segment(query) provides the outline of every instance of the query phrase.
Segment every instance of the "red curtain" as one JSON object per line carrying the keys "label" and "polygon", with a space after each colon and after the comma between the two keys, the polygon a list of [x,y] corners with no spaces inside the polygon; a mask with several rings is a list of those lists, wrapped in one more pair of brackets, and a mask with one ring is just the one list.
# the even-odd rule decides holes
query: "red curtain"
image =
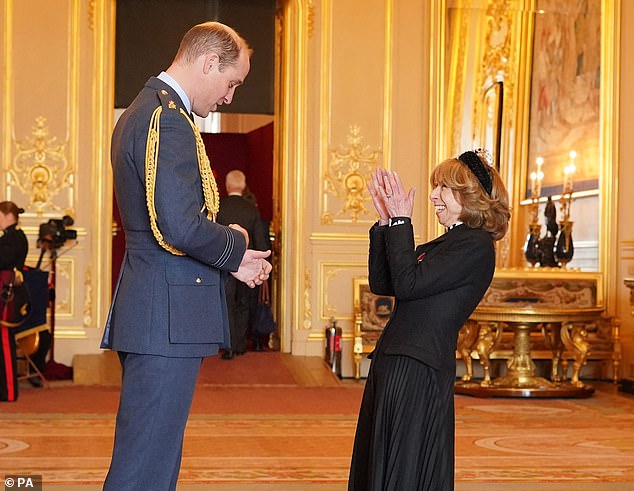
{"label": "red curtain", "polygon": [[[235,169],[243,170],[247,178],[247,184],[256,197],[261,216],[267,221],[271,222],[273,210],[273,122],[246,134],[228,133],[210,134],[205,132],[202,136],[221,195],[226,194],[225,187],[225,177],[228,172]],[[119,226],[119,230],[112,243],[112,292],[116,284],[125,248],[125,240],[116,200],[113,209],[113,218]]]}
{"label": "red curtain", "polygon": [[226,174],[230,171],[236,169],[243,171],[247,179],[247,184],[256,197],[261,215],[266,221],[271,221],[273,206],[272,200],[273,188],[273,122],[248,133],[244,134],[230,133],[222,133],[214,134],[206,133],[202,135],[214,174],[218,183],[221,195],[226,194],[224,182]]}

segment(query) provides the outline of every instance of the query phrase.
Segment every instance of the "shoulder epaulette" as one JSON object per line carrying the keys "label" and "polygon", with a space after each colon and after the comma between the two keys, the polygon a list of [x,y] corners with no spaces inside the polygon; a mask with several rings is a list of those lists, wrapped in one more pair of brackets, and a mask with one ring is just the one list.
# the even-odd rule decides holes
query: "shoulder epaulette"
{"label": "shoulder epaulette", "polygon": [[163,110],[176,111],[180,108],[177,105],[172,96],[168,91],[164,89],[160,89],[158,92],[158,96],[161,102],[161,107],[162,105]]}

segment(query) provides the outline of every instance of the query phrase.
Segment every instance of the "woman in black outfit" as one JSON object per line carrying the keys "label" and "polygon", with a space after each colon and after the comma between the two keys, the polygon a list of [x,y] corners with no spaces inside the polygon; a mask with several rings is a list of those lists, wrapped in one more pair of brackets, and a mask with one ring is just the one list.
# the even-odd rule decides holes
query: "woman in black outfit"
{"label": "woman in black outfit", "polygon": [[477,305],[491,282],[495,266],[494,242],[505,235],[510,217],[508,194],[500,177],[480,153],[470,151],[441,163],[432,171],[430,200],[435,208],[438,221],[447,228],[447,232],[431,242],[415,247],[411,220],[415,190],[405,191],[398,173],[379,169],[373,173],[369,189],[380,220],[370,229],[369,282],[372,293],[396,297],[394,311],[374,350],[361,406],[354,445],[348,489],[352,491],[451,491],[454,485],[454,406],[455,354],[458,332]]}
{"label": "woman in black outfit", "polygon": [[10,285],[14,284],[16,280],[15,270],[23,269],[28,250],[28,241],[24,233],[18,226],[18,215],[24,211],[11,201],[0,202],[0,339],[0,401],[15,401],[17,397],[16,357],[14,336],[10,326],[14,316],[13,312],[14,304]]}

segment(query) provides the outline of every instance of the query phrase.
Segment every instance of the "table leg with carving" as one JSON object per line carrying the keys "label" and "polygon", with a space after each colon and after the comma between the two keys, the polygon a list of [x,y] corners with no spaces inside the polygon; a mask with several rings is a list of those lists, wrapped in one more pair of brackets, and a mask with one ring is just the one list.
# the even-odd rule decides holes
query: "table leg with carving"
{"label": "table leg with carving", "polygon": [[492,385],[513,388],[550,388],[555,385],[544,378],[535,375],[535,365],[531,357],[530,332],[533,326],[528,322],[514,322],[509,324],[514,331],[514,339],[513,354],[507,363],[507,374],[494,380]]}
{"label": "table leg with carving", "polygon": [[363,348],[362,338],[359,336],[355,336],[353,348],[354,370],[355,371],[354,376],[356,380],[360,380],[360,372],[361,364],[362,360]]}
{"label": "table leg with carving", "polygon": [[577,323],[567,322],[562,325],[561,332],[561,338],[564,345],[573,355],[574,360],[573,364],[573,368],[571,376],[571,382],[574,386],[581,387],[586,386],[579,379],[580,371],[585,364],[589,353],[590,344],[586,340],[588,335],[588,331],[585,323]]}
{"label": "table leg with carving", "polygon": [[[542,326],[542,334],[543,334],[546,346],[551,350],[552,354],[551,377],[551,381],[556,382],[565,381],[567,372],[563,370],[562,361],[563,349],[563,345],[560,334],[561,330],[561,326],[560,323],[544,323]],[[562,368],[560,373],[560,367]]]}
{"label": "table leg with carving", "polygon": [[617,384],[620,379],[620,366],[622,353],[621,352],[620,331],[620,327],[621,321],[616,317],[610,317],[609,320],[611,333],[611,337],[614,348],[612,358],[613,371],[612,378],[614,383]]}
{"label": "table leg with carving", "polygon": [[459,332],[457,345],[457,349],[465,365],[465,374],[460,378],[464,382],[468,382],[472,380],[473,376],[473,368],[471,355],[477,334],[477,323],[468,320]]}
{"label": "table leg with carving", "polygon": [[478,340],[476,344],[476,348],[483,371],[483,379],[480,386],[490,386],[492,381],[490,374],[491,370],[490,355],[497,345],[501,337],[503,329],[503,323],[494,323],[480,322],[479,324],[480,328],[478,334]]}
{"label": "table leg with carving", "polygon": [[[574,323],[587,324],[600,317],[604,309],[599,307],[582,308],[562,310],[558,309],[536,308],[529,306],[513,307],[481,306],[476,309],[470,319],[484,325],[504,325],[513,331],[513,352],[507,362],[507,373],[492,380],[490,385],[473,383],[460,385],[456,384],[456,393],[485,397],[497,396],[502,397],[589,397],[594,391],[593,386],[551,381],[536,375],[531,353],[531,330],[556,331],[555,326]],[[490,333],[482,329],[480,338],[483,342],[478,351],[483,353],[485,361],[491,353],[494,345],[489,348]],[[555,333],[550,335],[555,359],[559,356],[559,336]],[[562,327],[559,335],[566,346],[564,339],[565,331]],[[578,354],[574,362],[586,362]],[[576,335],[578,346],[584,346],[578,342],[580,335]],[[558,373],[558,369],[553,367],[553,373]],[[555,360],[555,367],[559,366],[559,361]],[[578,369],[575,373],[578,382]],[[561,357],[563,363],[566,357]]]}

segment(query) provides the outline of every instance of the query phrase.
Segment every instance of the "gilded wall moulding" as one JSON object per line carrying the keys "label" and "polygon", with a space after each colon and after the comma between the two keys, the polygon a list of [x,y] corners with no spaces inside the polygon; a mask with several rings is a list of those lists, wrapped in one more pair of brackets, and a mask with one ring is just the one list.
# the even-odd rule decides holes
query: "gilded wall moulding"
{"label": "gilded wall moulding", "polygon": [[308,0],[307,11],[307,28],[308,38],[312,38],[314,32],[315,14],[315,8],[313,0]]}
{"label": "gilded wall moulding", "polygon": [[[324,201],[324,211],[321,219],[322,223],[334,223],[335,216],[349,217],[347,221],[357,222],[361,215],[370,217],[371,213],[366,207],[366,201],[371,199],[366,187],[369,176],[373,168],[377,166],[381,152],[362,145],[363,138],[360,134],[360,127],[353,125],[350,129],[348,137],[348,147],[330,151],[330,160],[328,168],[323,177]],[[335,196],[340,203],[332,205],[341,207],[334,215],[329,209],[328,196]]]}
{"label": "gilded wall moulding", "polygon": [[92,320],[92,271],[90,267],[88,267],[85,272],[84,279],[84,285],[85,289],[84,291],[85,299],[84,297],[83,318],[83,323],[84,327],[89,327],[93,325]]}
{"label": "gilded wall moulding", "polygon": [[[45,210],[64,211],[72,214],[74,174],[66,155],[67,148],[66,143],[57,143],[57,137],[49,137],[49,131],[46,118],[38,116],[32,129],[32,135],[23,141],[15,141],[16,152],[11,166],[8,170],[8,186],[16,186],[23,194],[29,198],[29,203],[24,207],[27,211],[42,215]],[[64,208],[52,200],[64,189],[68,190],[68,204]]]}
{"label": "gilded wall moulding", "polygon": [[309,331],[312,327],[312,306],[310,297],[311,293],[311,276],[309,268],[305,268],[304,273],[304,311],[303,328]]}
{"label": "gilded wall moulding", "polygon": [[[466,84],[465,80],[466,54],[468,43],[463,42],[462,38],[452,39],[449,57],[450,73],[448,82],[449,90],[449,97],[447,97],[448,113],[451,117],[451,137],[449,151],[450,154],[460,155],[462,146],[461,140],[463,131],[463,124],[462,124],[464,108],[465,88]],[[459,17],[460,26],[458,31],[464,33],[469,32],[470,17],[463,12]]]}
{"label": "gilded wall moulding", "polygon": [[[56,318],[62,318],[66,319],[70,318],[74,315],[75,311],[74,293],[77,287],[75,281],[76,259],[65,255],[65,258],[58,258],[56,262],[56,289],[55,310]],[[48,264],[43,267],[46,268],[50,267]]]}
{"label": "gilded wall moulding", "polygon": [[[512,73],[513,67],[511,52],[511,45],[513,29],[514,2],[507,0],[489,0],[486,12],[486,24],[485,47],[482,51],[482,58],[480,62],[479,82],[476,88],[476,100],[480,100],[487,89],[500,81],[504,81],[504,98],[508,101],[513,100],[514,86]],[[484,110],[481,104],[474,104],[474,113],[473,117],[474,125],[474,137],[477,137],[478,122],[482,119],[478,111]],[[512,117],[512,104],[505,102],[505,109],[508,113],[508,117]]]}
{"label": "gilded wall moulding", "polygon": [[91,31],[94,31],[96,22],[96,0],[90,0],[88,4],[88,26]]}
{"label": "gilded wall moulding", "polygon": [[328,290],[327,286],[331,280],[335,279],[340,271],[342,271],[342,268],[333,268],[331,269],[325,269],[323,273],[324,275],[323,290],[322,295],[323,299],[321,303],[323,311],[322,316],[327,316],[331,318],[335,318],[338,314],[336,306],[329,301]]}

